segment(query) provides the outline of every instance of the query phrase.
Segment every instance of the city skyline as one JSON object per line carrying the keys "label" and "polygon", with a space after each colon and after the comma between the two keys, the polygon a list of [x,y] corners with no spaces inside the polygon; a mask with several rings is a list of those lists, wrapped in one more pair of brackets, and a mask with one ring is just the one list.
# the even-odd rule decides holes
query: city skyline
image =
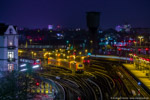
{"label": "city skyline", "polygon": [[97,1],[93,2],[89,0],[84,1],[76,0],[69,1],[69,0],[63,1],[59,1],[59,0],[55,1],[43,0],[45,1],[39,0],[37,1],[33,0],[29,2],[30,1],[22,0],[23,1],[16,0],[12,1],[7,0],[3,1],[0,1],[0,22],[16,25],[20,27],[37,28],[48,28],[46,27],[50,24],[57,26],[55,25],[60,25],[64,27],[73,28],[79,28],[77,27],[83,28],[87,28],[86,21],[86,12],[90,11],[94,11],[101,12],[100,22],[100,26],[102,29],[111,28],[115,28],[115,26],[120,25],[127,23],[131,24],[131,26],[136,27],[150,27],[150,24],[147,22],[150,22],[149,16],[150,18],[149,9],[150,9],[149,5],[150,1],[132,0],[133,1],[126,0],[122,1],[118,0],[112,1],[111,0],[107,1],[101,0],[102,1],[95,0]]}

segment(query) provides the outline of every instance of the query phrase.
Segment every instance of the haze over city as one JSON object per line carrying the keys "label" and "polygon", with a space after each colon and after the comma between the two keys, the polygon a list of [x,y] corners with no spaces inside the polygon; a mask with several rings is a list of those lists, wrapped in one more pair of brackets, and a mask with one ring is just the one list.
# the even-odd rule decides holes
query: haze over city
{"label": "haze over city", "polygon": [[0,22],[16,25],[20,27],[37,28],[47,28],[47,25],[51,24],[57,26],[55,25],[60,25],[64,27],[71,28],[79,28],[77,27],[83,28],[87,28],[86,23],[86,12],[91,11],[96,11],[101,12],[101,16],[100,21],[101,22],[100,27],[103,29],[111,28],[115,28],[116,25],[121,25],[127,23],[131,24],[134,27],[150,27],[150,15],[149,11],[150,9],[150,5],[149,7],[150,1],[148,0],[93,0],[95,1],[87,0],[36,0],[29,0],[31,1],[25,0],[1,0],[0,3]]}

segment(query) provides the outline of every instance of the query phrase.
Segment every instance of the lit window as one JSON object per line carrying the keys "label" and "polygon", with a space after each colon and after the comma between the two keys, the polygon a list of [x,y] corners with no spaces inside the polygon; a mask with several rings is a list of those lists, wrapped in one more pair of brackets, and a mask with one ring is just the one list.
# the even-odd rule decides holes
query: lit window
{"label": "lit window", "polygon": [[12,46],[12,42],[9,42],[9,45]]}
{"label": "lit window", "polygon": [[14,52],[8,52],[8,58],[10,59],[14,58]]}
{"label": "lit window", "polygon": [[14,64],[8,64],[8,70],[10,71],[14,70]]}

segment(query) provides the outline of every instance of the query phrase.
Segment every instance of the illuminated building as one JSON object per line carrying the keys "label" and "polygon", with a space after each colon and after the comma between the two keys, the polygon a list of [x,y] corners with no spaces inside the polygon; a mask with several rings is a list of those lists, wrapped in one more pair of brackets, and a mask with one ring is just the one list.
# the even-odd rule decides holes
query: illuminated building
{"label": "illuminated building", "polygon": [[0,71],[8,71],[17,70],[18,62],[18,39],[17,28],[11,25],[0,24],[0,56],[1,54],[0,59]]}

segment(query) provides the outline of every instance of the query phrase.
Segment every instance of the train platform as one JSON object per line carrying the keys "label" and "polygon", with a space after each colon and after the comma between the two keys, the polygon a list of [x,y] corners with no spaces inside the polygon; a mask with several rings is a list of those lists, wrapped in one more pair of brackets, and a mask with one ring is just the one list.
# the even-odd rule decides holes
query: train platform
{"label": "train platform", "polygon": [[141,70],[139,70],[135,69],[134,65],[132,64],[123,64],[124,67],[129,71],[139,80],[150,90],[150,79],[147,75],[146,77],[146,73]]}

